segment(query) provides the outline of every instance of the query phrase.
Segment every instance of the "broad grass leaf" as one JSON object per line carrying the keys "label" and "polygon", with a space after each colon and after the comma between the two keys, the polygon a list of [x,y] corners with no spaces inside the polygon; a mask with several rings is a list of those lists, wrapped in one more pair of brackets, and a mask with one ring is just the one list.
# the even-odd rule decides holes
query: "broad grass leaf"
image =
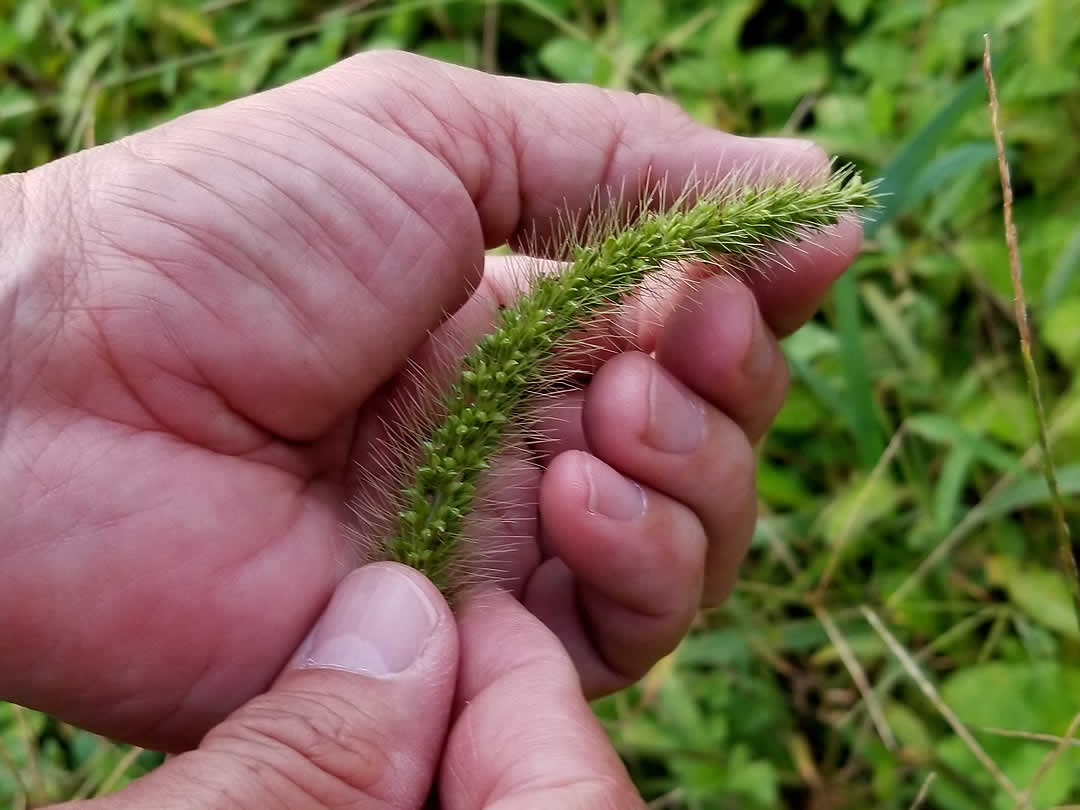
{"label": "broad grass leaf", "polygon": [[1000,93],[1003,104],[1015,104],[1019,102],[1044,101],[1080,89],[1080,73],[1073,64],[1050,64],[1042,65],[1028,64],[1023,71],[1015,71],[1002,86]]}
{"label": "broad grass leaf", "polygon": [[[1080,224],[1077,223],[1070,237],[1064,245],[1060,255],[1046,281],[1041,300],[1042,305],[1049,310],[1056,306],[1069,289],[1075,277],[1080,270]],[[1074,218],[1080,223],[1080,216]]]}
{"label": "broad grass leaf", "polygon": [[16,5],[18,6],[14,16],[13,30],[25,42],[31,42],[37,35],[45,19],[51,0],[24,0]]}
{"label": "broad grass leaf", "polygon": [[207,47],[215,47],[218,43],[218,39],[213,27],[209,21],[209,17],[194,10],[170,4],[158,6],[157,13],[158,21],[165,27],[174,31],[185,38]]}
{"label": "broad grass leaf", "polygon": [[250,94],[260,88],[268,76],[274,64],[286,49],[286,41],[282,38],[271,38],[252,48],[244,62],[235,72],[234,80],[239,91],[244,94]]}
{"label": "broad grass leaf", "polygon": [[892,514],[905,497],[904,492],[886,474],[871,478],[860,475],[833,496],[823,515],[821,534],[831,547],[843,543],[849,547],[857,546],[860,538],[875,522]]}
{"label": "broad grass leaf", "polygon": [[[976,457],[975,453],[966,446],[953,446],[946,455],[934,491],[933,498],[934,510],[933,515],[935,540],[940,540],[954,524],[955,520],[961,509],[961,499],[968,482],[968,475]],[[923,548],[927,543],[920,543],[913,547]]]}
{"label": "broad grass leaf", "polygon": [[1060,360],[1067,365],[1075,367],[1080,364],[1080,297],[1074,297],[1066,300],[1055,308],[1041,321],[1040,328],[1043,341],[1055,352]]}
{"label": "broad grass leaf", "polygon": [[[887,649],[881,638],[874,632],[868,630],[844,634],[844,639],[851,651],[859,662],[866,665],[880,659],[887,654]],[[839,648],[830,643],[816,651],[809,659],[817,666],[842,663]]]}
{"label": "broad grass leaf", "polygon": [[[956,183],[961,177],[979,173],[986,167],[996,162],[996,150],[992,142],[972,142],[958,145],[946,151],[937,157],[918,173],[910,185],[905,191],[903,204],[898,210],[898,214],[908,212],[925,200],[935,196],[940,191]],[[1007,157],[1014,160],[1016,155],[1010,152]]]}
{"label": "broad grass leaf", "polygon": [[801,476],[785,467],[767,462],[757,464],[756,480],[758,495],[763,501],[775,507],[799,508],[808,506],[814,502],[815,496],[807,489]]}
{"label": "broad grass leaf", "polygon": [[767,761],[753,758],[749,747],[745,745],[737,745],[732,749],[727,771],[727,790],[742,797],[751,803],[751,806],[774,807],[779,797],[779,779],[776,769]]}
{"label": "broad grass leaf", "polygon": [[[1029,784],[1048,750],[1047,744],[987,733],[979,729],[995,728],[1060,735],[1080,708],[1080,669],[1066,667],[1054,661],[993,662],[964,668],[949,677],[941,686],[941,697],[975,735],[988,754],[1021,790]],[[937,753],[947,763],[976,782],[992,796],[994,810],[1010,810],[1014,803],[974,758],[958,737],[950,736],[937,745]],[[1080,763],[1080,751],[1070,747],[1043,779],[1034,795],[1035,808],[1048,808],[1064,800],[1076,785],[1075,775]],[[947,779],[941,779],[934,792],[945,807],[986,807],[957,795]]]}
{"label": "broad grass leaf", "polygon": [[783,346],[786,354],[803,362],[811,362],[823,355],[837,352],[840,347],[840,340],[834,332],[818,323],[811,321],[783,341]]}
{"label": "broad grass leaf", "polygon": [[925,440],[966,450],[975,458],[984,462],[1000,472],[1008,471],[1015,467],[1019,460],[1017,456],[990,440],[970,432],[947,416],[930,412],[913,415],[905,423],[909,431]]}
{"label": "broad grass leaf", "polygon": [[925,755],[931,752],[933,745],[933,737],[922,717],[906,704],[892,699],[883,705],[883,713],[890,728],[893,732],[897,740],[907,751],[920,755]]}
{"label": "broad grass leaf", "polygon": [[992,582],[1004,588],[1008,593],[1011,601],[1034,621],[1048,628],[1071,638],[1080,639],[1071,593],[1066,580],[1059,572],[1037,565],[1025,565],[1013,557],[1002,555],[993,555],[986,560],[987,577]]}
{"label": "broad grass leaf", "polygon": [[[983,502],[980,509],[981,522],[985,522],[1020,509],[1047,503],[1049,499],[1048,486],[1044,478],[1039,475],[1034,475],[1016,482],[998,492],[994,497]],[[1057,468],[1058,485],[1063,496],[1073,496],[1080,495],[1080,464]]]}
{"label": "broad grass leaf", "polygon": [[791,388],[779,413],[773,423],[772,429],[790,433],[809,433],[826,418],[826,413],[817,400],[802,385],[796,385]]}
{"label": "broad grass leaf", "polygon": [[877,322],[882,335],[888,342],[898,357],[911,373],[921,378],[933,379],[938,377],[937,359],[928,354],[921,349],[909,323],[897,300],[886,295],[878,284],[866,281],[858,286],[863,301]]}
{"label": "broad grass leaf", "polygon": [[1020,450],[1025,450],[1037,440],[1036,420],[1027,391],[1017,382],[1011,386],[1007,378],[1004,384],[992,391],[989,395],[979,398],[963,411],[959,418],[960,423],[969,431],[976,434],[984,434]]}
{"label": "broad grass leaf", "polygon": [[[878,190],[882,196],[880,208],[870,214],[865,230],[868,237],[873,237],[880,227],[892,221],[903,208],[911,191],[911,180],[931,162],[951,130],[978,100],[985,98],[985,84],[981,69],[975,69],[953,90],[952,94],[921,127],[910,136],[892,158],[881,174]],[[995,60],[998,76],[1007,73],[1016,50],[1008,47],[996,54]],[[922,8],[922,2],[904,4],[904,8]]]}
{"label": "broad grass leaf", "polygon": [[95,40],[78,55],[70,65],[64,78],[61,91],[61,106],[62,117],[61,130],[68,134],[81,106],[86,100],[86,94],[95,76],[115,46],[111,36],[104,35]]}

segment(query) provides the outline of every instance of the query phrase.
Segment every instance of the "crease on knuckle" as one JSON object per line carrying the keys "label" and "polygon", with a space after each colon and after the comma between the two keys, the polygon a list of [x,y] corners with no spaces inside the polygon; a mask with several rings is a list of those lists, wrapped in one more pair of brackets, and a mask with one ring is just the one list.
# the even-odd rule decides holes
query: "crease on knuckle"
{"label": "crease on knuckle", "polygon": [[211,731],[203,743],[203,748],[223,752],[257,773],[259,786],[280,785],[278,795],[297,794],[317,800],[321,805],[334,806],[355,802],[358,795],[380,799],[381,784],[391,770],[388,741],[381,737],[377,722],[359,707],[337,698],[309,692],[288,691],[267,693],[253,700],[237,711],[227,722]]}

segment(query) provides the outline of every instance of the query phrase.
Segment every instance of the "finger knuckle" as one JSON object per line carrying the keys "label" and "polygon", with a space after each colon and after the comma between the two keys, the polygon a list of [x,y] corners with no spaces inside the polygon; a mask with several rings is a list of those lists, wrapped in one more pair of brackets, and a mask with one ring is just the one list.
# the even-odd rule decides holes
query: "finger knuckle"
{"label": "finger knuckle", "polygon": [[371,713],[340,699],[321,694],[276,691],[254,699],[239,710],[225,723],[211,732],[202,747],[225,752],[248,762],[257,761],[261,772],[260,784],[284,784],[289,789],[333,806],[340,801],[353,801],[356,795],[376,796],[390,770],[389,743]]}
{"label": "finger knuckle", "polygon": [[746,434],[731,422],[729,436],[724,449],[723,463],[715,466],[715,485],[717,493],[725,493],[723,502],[741,504],[748,496],[752,497],[755,490],[757,459],[754,448]]}
{"label": "finger knuckle", "polygon": [[612,778],[597,778],[588,782],[579,783],[581,800],[580,807],[587,807],[593,810],[637,810],[645,807],[643,800],[638,792],[629,785],[626,779]]}
{"label": "finger knuckle", "polygon": [[676,122],[689,121],[689,117],[683,109],[675,102],[669,98],[655,93],[644,92],[633,95],[637,105],[643,114],[651,118],[656,118]]}
{"label": "finger knuckle", "polygon": [[[655,563],[658,569],[665,573],[665,578],[675,583],[685,584],[695,579],[703,564],[707,546],[704,529],[700,520],[692,507],[668,499],[663,531],[659,529],[651,533],[658,539],[652,544],[656,555]],[[660,593],[665,594],[674,604],[664,605],[664,614],[681,608],[681,601],[672,599],[671,589],[666,589]]]}

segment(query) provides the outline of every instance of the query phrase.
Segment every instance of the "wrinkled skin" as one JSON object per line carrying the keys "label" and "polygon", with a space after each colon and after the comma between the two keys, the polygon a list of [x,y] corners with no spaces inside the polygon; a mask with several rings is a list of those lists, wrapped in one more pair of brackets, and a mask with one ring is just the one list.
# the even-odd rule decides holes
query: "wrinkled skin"
{"label": "wrinkled skin", "polygon": [[[397,53],[357,56],[304,81],[203,112],[0,182],[0,526],[0,695],[104,733],[168,751],[189,748],[216,722],[270,685],[359,555],[341,532],[346,491],[355,464],[361,487],[373,469],[369,441],[409,359],[484,330],[513,287],[504,266],[484,260],[484,249],[547,227],[560,208],[587,206],[596,185],[640,189],[648,170],[678,186],[694,171],[764,165],[804,174],[824,165],[822,152],[803,143],[754,141],[706,130],[659,98],[491,77]],[[728,592],[754,523],[753,446],[781,405],[788,376],[775,339],[803,322],[858,248],[858,226],[845,223],[788,257],[773,276],[744,285],[726,278],[706,282],[657,328],[640,328],[628,351],[604,362],[585,392],[564,397],[538,472],[518,465],[500,517],[509,533],[525,537],[502,564],[510,591],[563,642],[589,696],[623,687],[679,642],[700,604],[714,604]],[[672,453],[656,449],[656,436],[673,437],[690,418],[701,418],[699,444]],[[601,517],[605,501],[622,510],[628,478],[640,483],[645,511],[620,520]]]}

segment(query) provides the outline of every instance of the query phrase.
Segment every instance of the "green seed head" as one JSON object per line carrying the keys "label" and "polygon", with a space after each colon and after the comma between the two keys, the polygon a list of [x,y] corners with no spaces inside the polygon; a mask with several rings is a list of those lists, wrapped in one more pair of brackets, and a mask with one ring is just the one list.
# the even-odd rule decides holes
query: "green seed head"
{"label": "green seed head", "polygon": [[715,267],[723,256],[754,260],[765,256],[778,244],[796,242],[874,205],[873,187],[845,169],[811,184],[792,180],[754,183],[743,187],[716,186],[698,191],[694,203],[642,214],[620,225],[612,215],[581,241],[568,240],[561,250],[569,265],[560,274],[540,276],[514,306],[501,311],[495,328],[464,357],[458,376],[443,398],[437,420],[420,443],[418,458],[399,490],[396,524],[384,547],[385,558],[419,568],[450,598],[457,596],[465,546],[464,523],[472,511],[477,485],[502,445],[507,428],[519,424],[532,400],[551,388],[553,364],[572,336],[640,288],[649,276],[675,263],[698,262]]}

